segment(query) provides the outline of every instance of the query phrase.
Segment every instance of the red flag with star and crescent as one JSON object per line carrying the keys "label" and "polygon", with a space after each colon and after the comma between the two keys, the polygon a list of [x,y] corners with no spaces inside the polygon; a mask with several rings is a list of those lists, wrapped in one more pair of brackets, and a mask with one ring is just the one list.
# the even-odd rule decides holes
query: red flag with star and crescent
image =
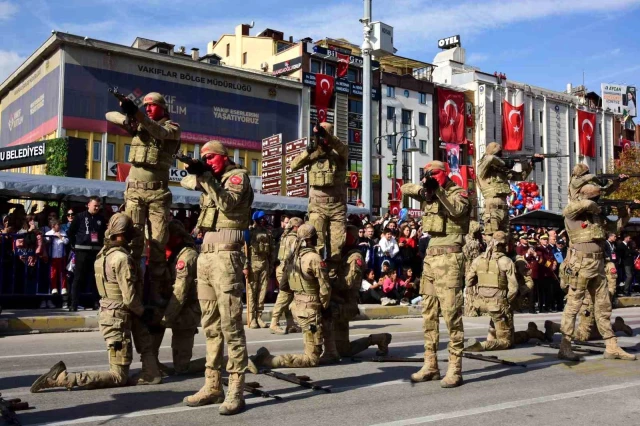
{"label": "red flag with star and crescent", "polygon": [[336,53],[338,58],[337,71],[337,77],[340,78],[346,77],[348,72],[349,64],[350,60],[350,56],[345,54],[337,53]]}
{"label": "red flag with star and crescent", "polygon": [[460,144],[465,142],[465,99],[463,93],[440,88],[437,89],[438,103],[439,123],[440,137],[442,141],[449,143],[455,143]]}
{"label": "red flag with star and crescent", "polygon": [[577,119],[578,117],[578,131],[580,155],[587,156],[593,158],[595,157],[595,136],[596,114],[585,111],[578,110]]}
{"label": "red flag with star and crescent", "polygon": [[503,103],[502,128],[502,133],[503,151],[518,151],[522,150],[524,137],[524,104],[517,106],[511,105],[506,99]]}
{"label": "red flag with star and crescent", "polygon": [[317,109],[318,123],[326,122],[327,118],[327,110],[334,91],[334,77],[322,74],[316,74],[315,101],[315,105]]}

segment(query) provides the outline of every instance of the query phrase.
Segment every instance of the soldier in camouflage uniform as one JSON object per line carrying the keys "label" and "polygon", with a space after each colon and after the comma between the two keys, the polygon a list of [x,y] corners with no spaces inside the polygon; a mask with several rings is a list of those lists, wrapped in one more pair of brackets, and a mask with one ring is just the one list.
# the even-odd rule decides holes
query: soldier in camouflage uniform
{"label": "soldier in camouflage uniform", "polygon": [[431,176],[423,180],[423,185],[406,184],[401,187],[402,193],[421,202],[423,232],[429,232],[431,238],[424,262],[423,272],[420,285],[420,293],[423,297],[422,310],[425,344],[424,367],[410,377],[413,383],[440,379],[436,355],[439,341],[439,325],[438,314],[440,310],[450,334],[448,370],[440,385],[446,388],[459,386],[462,382],[461,370],[462,360],[461,356],[464,345],[462,315],[463,300],[464,258],[462,251],[464,236],[468,233],[469,223],[469,202],[467,192],[449,179],[446,175],[444,163],[438,161],[432,161],[425,166],[425,173]]}
{"label": "soldier in camouflage uniform", "polygon": [[[482,232],[480,224],[476,221],[470,221],[469,232],[465,237],[465,243],[463,247],[463,252],[465,264],[465,275],[469,271],[472,261],[480,255],[483,247],[481,231]],[[477,317],[478,313],[473,304],[476,287],[465,287],[464,316]]]}
{"label": "soldier in camouflage uniform", "polygon": [[250,291],[248,290],[247,309],[250,314],[251,319],[249,327],[253,329],[266,327],[266,323],[261,318],[264,307],[264,303],[273,261],[272,259],[274,246],[274,241],[271,233],[266,227],[267,222],[264,211],[256,211],[253,216],[256,225],[249,232],[248,256],[250,268],[250,277],[249,281]]}
{"label": "soldier in camouflage uniform", "polygon": [[[318,243],[317,252],[326,258],[329,269],[329,276],[333,281],[336,277],[336,271],[341,263],[340,255],[345,241],[346,205],[346,189],[345,184],[348,161],[348,146],[333,135],[333,125],[326,123],[322,123],[314,128],[314,134],[319,137],[320,141],[317,147],[310,143],[305,151],[291,162],[291,171],[297,171],[308,165],[309,183],[310,187],[308,213],[310,222],[318,231]],[[324,252],[327,248],[329,243],[329,253]]]}
{"label": "soldier in camouflage uniform", "polygon": [[321,364],[329,364],[339,362],[341,357],[352,357],[373,345],[378,345],[377,356],[386,356],[392,337],[390,333],[377,333],[349,342],[349,321],[353,320],[359,313],[358,305],[359,291],[363,278],[365,262],[358,245],[358,228],[350,225],[347,229],[346,241],[343,250],[343,262],[338,272],[338,279],[332,289],[329,315],[323,315],[324,351],[320,360]]}
{"label": "soldier in camouflage uniform", "polygon": [[166,263],[164,249],[168,235],[166,230],[172,198],[168,185],[169,179],[169,170],[173,163],[172,155],[179,149],[181,132],[178,124],[170,119],[165,98],[157,92],[151,92],[144,97],[145,114],[130,100],[121,102],[121,107],[125,115],[118,112],[110,112],[106,114],[107,120],[125,129],[133,135],[128,161],[131,165],[125,192],[125,213],[131,217],[137,232],[132,244],[132,255],[135,261],[140,262],[144,246],[145,225],[149,227],[149,247],[148,270],[150,274],[151,289],[150,300],[161,306],[167,302],[160,297],[161,292],[171,292],[171,283],[167,281]]}
{"label": "soldier in camouflage uniform", "polygon": [[607,228],[617,228],[619,232],[629,220],[629,211],[625,207],[618,210],[618,223],[610,223],[596,202],[602,193],[599,186],[587,184],[580,189],[576,201],[570,201],[564,210],[565,226],[571,243],[569,259],[564,262],[562,271],[564,282],[569,288],[561,325],[562,338],[558,358],[577,361],[581,358],[571,350],[571,339],[574,335],[576,318],[582,306],[586,293],[589,292],[594,302],[594,314],[597,327],[606,344],[605,359],[615,359],[636,360],[635,356],[627,353],[619,347],[611,326],[610,318],[612,309],[610,297],[605,280],[603,244],[607,234]]}
{"label": "soldier in camouflage uniform", "polygon": [[264,366],[270,368],[288,367],[292,368],[315,367],[319,365],[323,342],[323,327],[321,317],[321,312],[329,307],[331,292],[326,266],[315,249],[318,237],[315,228],[309,224],[305,224],[299,227],[297,234],[298,239],[294,253],[294,264],[288,278],[288,285],[294,293],[294,304],[293,311],[303,331],[304,354],[289,354],[274,356],[264,347],[260,348],[252,359],[256,366]]}
{"label": "soldier in camouflage uniform", "polygon": [[[511,192],[509,180],[522,181],[528,177],[533,168],[532,162],[522,163],[522,172],[517,172],[511,168],[516,164],[511,160],[502,160],[502,146],[494,141],[487,145],[485,154],[481,158],[478,164],[477,179],[477,184],[484,198],[484,209],[482,217],[484,228],[484,234],[489,237],[499,230],[509,233],[509,217],[508,212],[509,208],[505,200]],[[534,156],[544,158],[539,153]]]}
{"label": "soldier in camouflage uniform", "polygon": [[[184,403],[189,406],[200,406],[224,401],[219,410],[221,415],[231,415],[242,411],[245,406],[243,391],[247,361],[246,341],[242,318],[243,305],[241,298],[244,285],[243,274],[248,274],[248,264],[244,252],[244,234],[249,226],[253,193],[247,171],[230,160],[226,149],[220,141],[209,141],[202,147],[201,154],[203,161],[188,166],[187,170],[190,174],[181,181],[181,185],[188,189],[201,189],[209,199],[198,220],[198,226],[206,231],[197,264],[198,281],[197,292],[202,314],[201,322],[206,339],[207,357],[204,386],[194,395],[185,398]],[[228,360],[226,369],[229,373],[229,387],[226,398],[223,393],[220,375],[223,357],[223,344],[227,341]]]}
{"label": "soldier in camouflage uniform", "polygon": [[[295,325],[289,304],[293,301],[294,296],[291,290],[282,279],[287,258],[292,255],[297,237],[296,233],[298,229],[303,223],[302,219],[293,216],[290,220],[281,238],[280,247],[278,257],[280,263],[276,270],[276,278],[279,284],[279,292],[273,308],[270,326],[270,330],[272,334],[283,335],[292,332],[300,332],[299,328]],[[286,326],[283,330],[279,325],[279,319],[284,311],[286,319]]]}
{"label": "soldier in camouflage uniform", "polygon": [[39,377],[31,387],[32,394],[46,388],[64,387],[70,389],[77,386],[86,389],[120,387],[128,385],[128,375],[133,356],[132,343],[132,335],[137,350],[142,356],[142,371],[137,380],[137,384],[159,384],[162,378],[153,353],[152,339],[143,321],[149,321],[153,315],[153,309],[144,307],[141,300],[142,284],[140,277],[139,264],[133,260],[128,250],[128,245],[132,238],[134,229],[130,218],[122,213],[117,213],[110,218],[105,238],[105,245],[99,253],[95,263],[96,283],[101,297],[98,321],[100,330],[106,342],[109,356],[109,371],[67,372],[64,362],[60,361],[51,368],[49,372]]}

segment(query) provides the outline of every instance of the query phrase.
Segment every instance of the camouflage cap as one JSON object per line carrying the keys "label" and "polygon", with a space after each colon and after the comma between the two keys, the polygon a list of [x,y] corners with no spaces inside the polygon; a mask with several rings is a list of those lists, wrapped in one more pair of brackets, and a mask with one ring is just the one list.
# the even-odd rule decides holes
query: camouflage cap
{"label": "camouflage cap", "polygon": [[133,223],[130,217],[123,213],[115,213],[110,219],[108,223],[107,230],[105,234],[106,237],[109,238],[116,235],[125,234],[132,227]]}
{"label": "camouflage cap", "polygon": [[167,105],[164,96],[157,92],[151,92],[144,96],[143,104],[145,105],[150,104],[154,104],[164,107],[162,108],[166,108]]}
{"label": "camouflage cap", "polygon": [[583,176],[584,175],[589,172],[589,167],[585,164],[580,163],[575,165],[572,171],[572,176],[577,177]]}
{"label": "camouflage cap", "polygon": [[302,219],[298,217],[291,217],[286,227],[288,229],[292,229],[295,227],[299,227],[304,223]]}
{"label": "camouflage cap", "polygon": [[333,135],[333,125],[329,123],[325,122],[321,123],[318,125],[323,128],[329,135]]}
{"label": "camouflage cap", "polygon": [[492,237],[495,244],[506,244],[507,240],[507,236],[505,232],[501,231],[497,231],[493,233]]}
{"label": "camouflage cap", "polygon": [[204,145],[200,151],[200,156],[203,157],[210,154],[216,154],[221,155],[228,156],[228,152],[225,146],[219,141],[215,140],[211,140]]}
{"label": "camouflage cap", "polygon": [[494,155],[502,151],[502,147],[499,143],[495,142],[492,142],[486,145],[486,154],[490,155]]}
{"label": "camouflage cap", "polygon": [[437,170],[446,171],[444,162],[439,161],[432,161],[428,163],[427,163],[424,168],[425,171],[432,171]]}
{"label": "camouflage cap", "polygon": [[297,234],[298,239],[304,240],[312,238],[317,235],[315,227],[310,224],[306,223],[299,226],[296,236]]}
{"label": "camouflage cap", "polygon": [[591,184],[587,184],[580,189],[580,195],[584,198],[590,199],[591,198],[595,198],[601,195],[601,189],[599,186]]}

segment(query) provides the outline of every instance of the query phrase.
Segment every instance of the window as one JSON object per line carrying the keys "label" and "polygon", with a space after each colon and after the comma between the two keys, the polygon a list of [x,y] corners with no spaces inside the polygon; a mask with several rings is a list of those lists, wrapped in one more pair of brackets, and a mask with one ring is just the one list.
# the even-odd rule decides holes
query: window
{"label": "window", "polygon": [[[391,136],[391,135],[387,137],[387,148],[393,150],[395,149],[396,143],[396,136]],[[392,147],[393,145],[393,149]]]}
{"label": "window", "polygon": [[572,121],[572,129],[575,130],[576,126],[576,117],[574,117]]}
{"label": "window", "polygon": [[243,65],[246,64],[247,64],[247,52],[244,52],[242,57],[242,61]]}
{"label": "window", "polygon": [[115,162],[115,143],[110,143],[112,142],[108,143],[107,144],[107,161],[110,162]]}
{"label": "window", "polygon": [[533,122],[534,121],[535,113],[535,109],[532,109],[531,120],[529,121]]}
{"label": "window", "polygon": [[543,147],[543,135],[540,135],[540,147]]}
{"label": "window", "polygon": [[336,68],[337,67],[333,64],[327,63],[325,65],[325,74],[331,76],[335,76]]}
{"label": "window", "polygon": [[543,121],[543,111],[541,111],[543,110],[539,111],[539,122],[542,123]]}
{"label": "window", "polygon": [[240,157],[239,160],[238,164],[242,167],[246,166],[245,165],[245,162],[244,157]]}
{"label": "window", "polygon": [[387,86],[387,97],[395,97],[395,87],[393,86]]}
{"label": "window", "polygon": [[251,175],[256,176],[258,175],[258,160],[254,159],[252,160],[251,161]]}
{"label": "window", "polygon": [[101,161],[101,142],[99,141],[93,141],[93,161]]}
{"label": "window", "polygon": [[427,140],[425,140],[421,139],[420,141],[419,139],[420,147],[419,145],[420,151],[420,153],[425,154],[427,153]]}
{"label": "window", "polygon": [[322,69],[322,64],[320,61],[316,60],[311,60],[311,65],[310,69],[311,73],[321,73]]}
{"label": "window", "polygon": [[395,108],[390,106],[387,106],[387,120],[393,120],[395,116]]}
{"label": "window", "polygon": [[227,43],[226,48],[226,56],[229,57],[230,55],[230,45],[231,44]]}
{"label": "window", "polygon": [[419,92],[419,103],[422,104],[426,104],[427,101],[426,100],[427,98],[426,93]]}
{"label": "window", "polygon": [[[492,102],[492,107],[494,115],[496,111],[496,105],[495,98]],[[494,137],[495,139],[495,136]]]}
{"label": "window", "polygon": [[600,146],[599,149],[599,154],[601,158],[602,156],[602,146]]}
{"label": "window", "polygon": [[495,141],[496,137],[496,127],[494,124],[493,131],[493,138]]}
{"label": "window", "polygon": [[129,156],[131,145],[129,144],[125,144],[124,147],[124,162],[129,162]]}
{"label": "window", "polygon": [[347,77],[348,81],[355,83],[357,83],[358,79],[358,71],[355,69],[348,68]]}
{"label": "window", "polygon": [[405,125],[411,125],[412,121],[412,111],[410,110],[404,110],[403,108],[402,113],[402,124]]}
{"label": "window", "polygon": [[599,123],[599,133],[602,134],[602,123]]}
{"label": "window", "polygon": [[543,161],[539,164],[541,164],[541,172],[544,173],[544,161]]}
{"label": "window", "polygon": [[349,99],[348,110],[351,113],[363,114],[363,102],[360,100]]}
{"label": "window", "polygon": [[422,126],[426,126],[426,113],[419,113],[419,125]]}
{"label": "window", "polygon": [[360,160],[349,160],[349,171],[360,172],[362,171],[362,161]]}

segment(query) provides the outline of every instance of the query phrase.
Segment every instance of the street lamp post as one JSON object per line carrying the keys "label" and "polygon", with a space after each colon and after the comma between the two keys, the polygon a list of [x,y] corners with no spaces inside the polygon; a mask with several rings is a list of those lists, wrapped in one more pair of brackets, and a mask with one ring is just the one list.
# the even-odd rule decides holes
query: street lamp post
{"label": "street lamp post", "polygon": [[363,157],[362,172],[362,199],[365,206],[370,212],[372,208],[371,144],[372,122],[371,108],[372,106],[372,65],[371,63],[372,47],[370,39],[371,31],[370,23],[371,21],[371,4],[372,0],[364,0],[364,17],[360,21],[363,25],[363,42],[362,46],[363,68],[363,121],[362,144],[363,148],[362,153]]}

